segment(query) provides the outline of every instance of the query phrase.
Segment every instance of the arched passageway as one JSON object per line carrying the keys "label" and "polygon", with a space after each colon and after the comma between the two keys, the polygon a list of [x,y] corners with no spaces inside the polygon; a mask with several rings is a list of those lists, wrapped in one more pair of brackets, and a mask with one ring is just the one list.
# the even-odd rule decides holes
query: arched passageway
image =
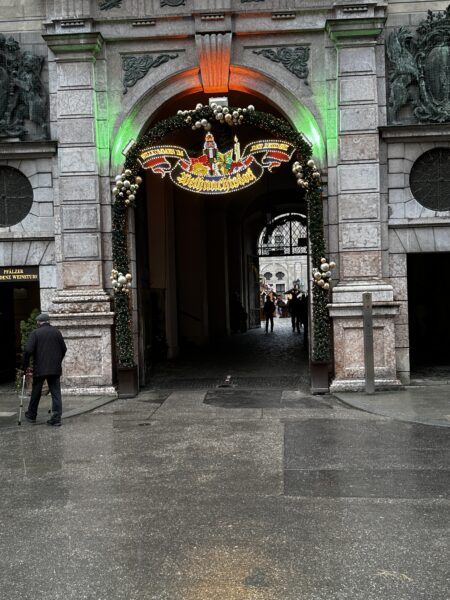
{"label": "arched passageway", "polygon": [[[291,164],[286,163],[279,166],[252,186],[233,193],[211,196],[188,192],[149,172],[141,172],[145,183],[140,193],[146,200],[138,203],[135,212],[137,292],[137,306],[141,383],[154,385],[167,379],[167,373],[184,380],[194,379],[201,383],[207,370],[215,385],[231,374],[246,372],[248,380],[257,385],[258,378],[264,377],[273,384],[282,379],[287,387],[308,381],[308,349],[302,334],[293,337],[289,319],[278,319],[273,340],[264,340],[260,326],[260,280],[258,246],[261,233],[268,223],[268,214],[272,220],[287,212],[307,213],[305,197],[292,174]],[[185,129],[166,136],[163,143],[185,148],[194,155],[199,153],[203,141],[199,133]],[[238,129],[241,148],[251,141],[268,138],[267,132],[243,126]],[[216,143],[223,154],[236,143],[236,132],[230,128],[218,132]],[[247,315],[246,327],[233,328],[233,301],[238,296]],[[244,106],[256,100],[241,93],[230,99],[230,104]],[[179,103],[164,108],[157,117],[175,113],[180,107]],[[259,110],[274,109],[260,103]],[[205,98],[189,98],[189,104]]]}
{"label": "arched passageway", "polygon": [[206,389],[221,387],[260,389],[291,389],[309,391],[309,375],[308,352],[304,345],[303,329],[300,333],[292,332],[290,319],[275,317],[273,333],[265,333],[264,328],[255,328],[243,333],[237,333],[217,340],[213,343],[202,347],[191,348],[189,352],[182,353],[175,361],[159,361],[153,365],[152,376],[147,383],[149,387],[157,389],[187,389],[191,388]]}

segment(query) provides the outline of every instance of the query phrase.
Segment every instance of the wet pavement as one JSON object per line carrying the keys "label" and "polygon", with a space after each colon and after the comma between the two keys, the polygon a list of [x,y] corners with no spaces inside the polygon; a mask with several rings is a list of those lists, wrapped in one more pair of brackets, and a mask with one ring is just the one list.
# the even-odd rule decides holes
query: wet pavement
{"label": "wet pavement", "polygon": [[[450,528],[450,428],[403,421],[361,410],[330,395],[311,396],[306,388],[284,389],[275,386],[279,371],[275,348],[283,343],[281,326],[278,339],[261,331],[251,332],[256,341],[246,369],[223,361],[200,370],[187,360],[178,372],[174,365],[160,366],[157,384],[129,400],[114,400],[65,420],[61,429],[27,424],[0,430],[2,496],[0,539],[0,596],[8,600],[310,600],[450,600],[449,550]],[[208,380],[203,386],[182,389],[182,376]],[[302,377],[290,363],[283,372],[283,377]],[[284,359],[288,359],[292,333],[285,332]],[[301,336],[291,346],[293,352],[301,352]],[[266,362],[268,341],[272,350]]]}
{"label": "wet pavement", "polygon": [[[20,412],[21,396],[21,392],[16,390],[14,382],[9,384],[0,384],[0,429],[5,429],[16,428],[20,419],[21,423],[20,427],[28,425],[40,425],[45,424],[51,413],[51,398],[50,394],[42,396],[39,406],[36,424],[31,424],[26,421],[24,414],[28,407],[30,396],[25,393],[23,397],[23,408]],[[89,412],[116,399],[118,395],[67,395],[63,394],[63,420],[84,413]]]}

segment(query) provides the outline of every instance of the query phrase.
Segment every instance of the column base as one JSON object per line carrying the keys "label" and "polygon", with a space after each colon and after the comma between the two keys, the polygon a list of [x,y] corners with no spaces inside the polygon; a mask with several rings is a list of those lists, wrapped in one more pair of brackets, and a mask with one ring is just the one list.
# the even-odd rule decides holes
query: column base
{"label": "column base", "polygon": [[62,387],[61,391],[63,396],[65,395],[72,396],[82,395],[85,396],[117,396],[117,389],[113,386],[106,387],[94,386],[84,388],[80,387]]}
{"label": "column base", "polygon": [[[365,379],[334,379],[331,384],[329,389],[330,393],[345,392],[365,392]],[[403,389],[404,386],[400,380],[396,379],[375,379],[375,391],[386,391],[398,389]]]}
{"label": "column base", "polygon": [[51,323],[61,331],[67,346],[67,353],[63,362],[62,387],[66,393],[73,395],[89,394],[115,394],[113,384],[112,331],[114,315],[111,309],[111,298],[102,290],[62,290],[54,297],[52,309],[50,313]]}
{"label": "column base", "polygon": [[375,389],[386,389],[397,388],[402,385],[398,377],[396,366],[395,318],[398,313],[400,303],[394,301],[392,286],[381,281],[360,281],[356,282],[341,282],[333,291],[333,302],[329,306],[329,313],[333,320],[335,377],[329,391],[358,391],[365,390],[365,364],[362,293],[367,292],[372,293],[373,337],[373,349],[375,384]]}

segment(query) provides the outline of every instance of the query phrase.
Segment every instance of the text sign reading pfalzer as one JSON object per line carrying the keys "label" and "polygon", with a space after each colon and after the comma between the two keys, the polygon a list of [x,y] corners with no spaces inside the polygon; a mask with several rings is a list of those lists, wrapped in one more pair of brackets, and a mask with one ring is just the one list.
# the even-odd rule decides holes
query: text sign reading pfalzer
{"label": "text sign reading pfalzer", "polygon": [[235,136],[233,148],[223,153],[219,151],[212,133],[208,132],[205,137],[202,154],[197,157],[190,157],[184,148],[172,145],[165,145],[153,146],[145,148],[138,157],[143,168],[148,169],[164,177],[168,174],[173,183],[186,190],[202,194],[224,194],[237,191],[252,185],[259,180],[265,170],[271,171],[282,163],[289,161],[295,149],[294,145],[282,140],[268,140],[258,141],[247,144],[241,154],[239,140]]}
{"label": "text sign reading pfalzer", "polygon": [[39,277],[38,267],[0,267],[0,282],[15,282],[38,281]]}

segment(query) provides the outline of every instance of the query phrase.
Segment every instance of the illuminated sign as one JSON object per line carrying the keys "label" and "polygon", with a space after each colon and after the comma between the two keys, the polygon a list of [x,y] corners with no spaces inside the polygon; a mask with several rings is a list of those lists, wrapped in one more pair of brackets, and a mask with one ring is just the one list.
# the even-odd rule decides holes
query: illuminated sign
{"label": "illuminated sign", "polygon": [[223,153],[219,151],[212,133],[208,132],[205,137],[202,154],[198,157],[190,157],[184,148],[172,145],[163,145],[147,147],[141,153],[138,158],[143,168],[148,169],[164,177],[168,174],[173,183],[186,190],[202,194],[223,194],[237,191],[252,185],[259,180],[266,169],[270,172],[281,164],[289,161],[295,149],[294,145],[282,140],[263,140],[247,144],[241,154],[239,139],[235,135],[233,148]]}
{"label": "illuminated sign", "polygon": [[37,281],[39,280],[38,267],[0,267],[0,282],[16,282]]}

